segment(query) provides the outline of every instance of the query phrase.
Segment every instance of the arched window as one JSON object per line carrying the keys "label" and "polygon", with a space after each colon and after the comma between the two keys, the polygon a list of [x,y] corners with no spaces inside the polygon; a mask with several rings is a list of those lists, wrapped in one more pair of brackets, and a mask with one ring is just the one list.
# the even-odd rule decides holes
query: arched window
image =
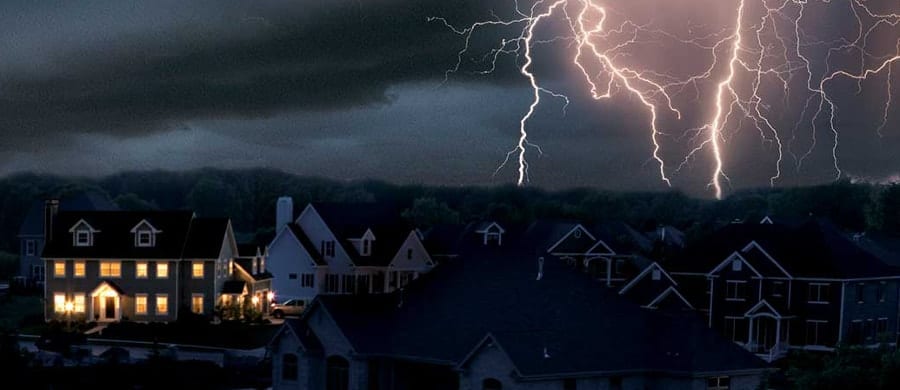
{"label": "arched window", "polygon": [[296,381],[298,378],[298,359],[297,355],[293,354],[285,354],[282,358],[282,380]]}
{"label": "arched window", "polygon": [[337,356],[332,356],[326,359],[326,390],[348,390],[349,386],[349,362],[344,358]]}
{"label": "arched window", "polygon": [[489,379],[484,379],[482,385],[482,390],[501,390],[502,388],[502,384],[499,380],[491,378],[487,378]]}

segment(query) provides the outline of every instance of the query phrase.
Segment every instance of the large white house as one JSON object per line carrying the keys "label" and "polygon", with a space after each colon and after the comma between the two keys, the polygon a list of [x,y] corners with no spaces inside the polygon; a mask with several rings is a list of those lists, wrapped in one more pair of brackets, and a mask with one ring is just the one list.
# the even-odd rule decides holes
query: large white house
{"label": "large white house", "polygon": [[273,289],[280,298],[298,298],[308,303],[319,294],[373,294],[389,292],[404,286],[411,280],[432,269],[435,263],[423,245],[416,231],[402,220],[399,210],[385,204],[377,203],[344,204],[332,203],[310,203],[294,219],[292,198],[284,197],[278,199],[276,210],[276,236],[269,245],[267,267],[274,274]]}

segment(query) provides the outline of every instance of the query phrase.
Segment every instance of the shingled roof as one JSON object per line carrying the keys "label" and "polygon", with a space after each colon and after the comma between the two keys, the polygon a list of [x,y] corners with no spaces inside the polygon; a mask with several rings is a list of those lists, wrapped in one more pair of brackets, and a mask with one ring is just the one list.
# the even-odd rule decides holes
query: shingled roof
{"label": "shingled roof", "polygon": [[460,257],[419,278],[404,289],[387,295],[359,296],[319,296],[307,313],[324,308],[359,354],[402,357],[458,366],[488,334],[496,337],[522,376],[570,375],[588,373],[638,371],[679,373],[683,374],[765,369],[764,363],[753,355],[707,328],[703,320],[694,314],[665,313],[641,308],[582,273],[574,271],[562,261],[544,261],[542,277],[537,281],[539,249],[531,244],[546,241],[546,237],[539,237],[536,230],[521,230],[505,239],[502,247],[471,244],[461,250]]}
{"label": "shingled roof", "polygon": [[[400,246],[413,230],[410,224],[402,219],[400,209],[390,203],[373,203],[313,203],[312,205],[338,239],[340,244],[356,266],[387,266],[396,254]],[[363,257],[355,248],[350,240],[360,238],[370,229],[375,237],[371,250],[371,254]]]}
{"label": "shingled roof", "polygon": [[[95,192],[86,192],[60,200],[59,211],[90,211],[101,210],[114,211],[119,210],[118,206],[109,200],[108,196]],[[42,236],[44,232],[44,210],[45,204],[43,200],[35,200],[31,205],[20,227],[18,235],[23,236]]]}
{"label": "shingled roof", "polygon": [[[44,247],[43,257],[52,258],[104,258],[139,259],[218,258],[228,225],[228,218],[195,218],[192,211],[60,211],[54,220],[53,239]],[[138,247],[134,245],[134,236],[131,230],[142,221],[146,221],[159,231],[153,247]],[[94,235],[93,245],[82,247],[75,246],[69,230],[82,220],[98,231]]]}
{"label": "shingled roof", "polygon": [[[747,257],[765,258],[764,254],[754,248],[747,252],[741,251],[754,241],[793,277],[848,279],[872,277],[900,276],[900,268],[886,264],[828,221],[823,219],[814,219],[795,227],[779,224],[730,224],[699,243],[689,248],[666,267],[674,272],[694,272],[707,273],[735,252]],[[768,271],[760,273],[775,273],[776,267],[769,267]]]}

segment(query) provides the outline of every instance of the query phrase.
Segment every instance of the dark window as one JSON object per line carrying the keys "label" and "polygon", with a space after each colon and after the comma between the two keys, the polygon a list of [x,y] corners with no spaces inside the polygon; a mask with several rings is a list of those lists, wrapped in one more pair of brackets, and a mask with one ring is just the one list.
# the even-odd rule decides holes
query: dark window
{"label": "dark window", "polygon": [[726,300],[731,300],[742,301],[746,299],[746,282],[742,281],[726,281]]}
{"label": "dark window", "polygon": [[809,283],[808,298],[808,302],[813,303],[828,303],[829,295],[829,285],[824,283]]}
{"label": "dark window", "polygon": [[771,296],[776,297],[781,297],[784,295],[785,291],[785,285],[783,281],[773,281],[771,285]]}
{"label": "dark window", "polygon": [[726,376],[720,376],[718,377],[711,377],[707,379],[707,384],[708,382],[707,389],[710,390],[726,390],[730,388],[730,377]]}
{"label": "dark window", "polygon": [[357,291],[360,293],[364,293],[364,294],[369,292],[369,275],[357,275],[356,280],[357,278],[356,283]]}
{"label": "dark window", "polygon": [[342,281],[343,285],[343,292],[346,293],[354,293],[355,291],[355,279],[354,275],[343,275]]}
{"label": "dark window", "polygon": [[877,320],[876,327],[876,334],[880,336],[881,335],[887,332],[888,319],[886,318],[880,318]]}
{"label": "dark window", "polygon": [[366,255],[366,256],[370,254],[370,241],[368,240],[363,240],[362,243],[362,255]]}
{"label": "dark window", "polygon": [[863,333],[865,336],[866,341],[870,341],[868,342],[874,341],[875,331],[874,320],[870,319],[869,319],[863,323]]}
{"label": "dark window", "polygon": [[36,252],[36,244],[34,240],[26,240],[25,243],[25,255],[28,256],[34,256]]}
{"label": "dark window", "polygon": [[825,345],[824,340],[826,335],[827,323],[826,321],[812,320],[807,320],[806,325],[806,345]]}
{"label": "dark window", "polygon": [[886,285],[885,282],[881,282],[877,285],[876,296],[878,302],[884,302],[885,300]]}
{"label": "dark window", "polygon": [[413,251],[412,249],[408,249],[407,252],[407,259],[410,260],[411,260],[413,255]]}
{"label": "dark window", "polygon": [[724,320],[724,335],[733,341],[742,343],[746,342],[748,335],[748,328],[749,324],[746,318],[732,317],[726,317]]}
{"label": "dark window", "polygon": [[298,360],[297,355],[293,354],[285,354],[282,358],[282,380],[296,381],[298,378]]}
{"label": "dark window", "polygon": [[863,283],[858,283],[855,288],[856,299],[858,303],[864,303],[865,301],[865,284]]}
{"label": "dark window", "polygon": [[298,279],[297,278],[297,274],[295,273],[291,273],[288,275],[289,279],[294,280]]}
{"label": "dark window", "polygon": [[610,377],[609,381],[610,385],[610,390],[621,390],[622,388],[622,377],[614,376],[615,377]]}
{"label": "dark window", "polygon": [[[563,380],[563,389],[566,390],[577,390],[577,381],[572,378],[568,378]],[[580,233],[580,231],[576,229],[576,233]]]}
{"label": "dark window", "polygon": [[335,293],[339,291],[339,281],[340,283],[339,275],[334,274],[330,274],[326,276],[326,280],[325,291],[331,293]]}
{"label": "dark window", "polygon": [[[315,275],[313,274],[302,274],[301,279],[301,287],[311,288],[314,287],[315,283]],[[292,274],[294,275],[294,279],[296,278],[296,274]]]}
{"label": "dark window", "polygon": [[861,343],[863,334],[862,329],[862,321],[855,320],[850,323],[848,334],[848,341],[852,344],[857,344]]}
{"label": "dark window", "polygon": [[326,364],[326,390],[348,390],[349,386],[349,363],[347,360],[337,356],[332,356],[327,359]]}
{"label": "dark window", "polygon": [[491,378],[487,378],[489,379],[484,379],[482,383],[482,390],[502,390],[502,384],[499,380]]}

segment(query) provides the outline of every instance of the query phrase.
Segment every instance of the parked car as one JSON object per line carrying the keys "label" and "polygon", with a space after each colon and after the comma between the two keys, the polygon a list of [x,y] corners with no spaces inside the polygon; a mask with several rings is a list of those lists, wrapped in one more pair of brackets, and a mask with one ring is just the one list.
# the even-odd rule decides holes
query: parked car
{"label": "parked car", "polygon": [[303,311],[305,307],[305,301],[300,299],[290,299],[280,303],[273,302],[271,305],[271,313],[274,318],[282,318],[285,316],[299,316]]}

